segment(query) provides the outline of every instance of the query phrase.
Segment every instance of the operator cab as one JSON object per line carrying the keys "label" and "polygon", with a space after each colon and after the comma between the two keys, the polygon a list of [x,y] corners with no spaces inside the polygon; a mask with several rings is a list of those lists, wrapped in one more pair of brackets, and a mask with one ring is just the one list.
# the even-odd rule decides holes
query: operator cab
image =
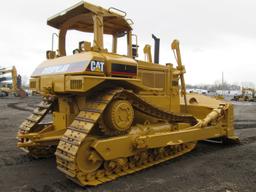
{"label": "operator cab", "polygon": [[81,32],[85,32],[93,34],[93,43],[86,41],[80,41],[78,47],[73,51],[73,55],[74,54],[86,51],[105,52],[109,52],[104,47],[104,43],[103,41],[104,35],[112,35],[112,53],[117,54],[117,42],[120,37],[126,36],[127,40],[127,56],[133,58],[137,57],[137,44],[132,46],[132,29],[131,25],[133,22],[129,19],[125,19],[126,13],[115,8],[111,8],[107,9],[84,2],[80,2],[74,6],[48,19],[47,24],[59,30],[59,34],[58,36],[59,42],[57,51],[47,51],[47,59],[53,59],[57,57],[62,57],[67,55],[66,48],[66,38],[67,32],[71,30],[75,30]]}

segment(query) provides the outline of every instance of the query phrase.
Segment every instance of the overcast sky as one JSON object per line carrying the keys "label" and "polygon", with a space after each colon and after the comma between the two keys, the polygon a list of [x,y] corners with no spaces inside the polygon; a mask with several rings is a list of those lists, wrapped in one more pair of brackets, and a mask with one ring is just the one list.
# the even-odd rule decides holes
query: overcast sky
{"label": "overcast sky", "polygon": [[[221,80],[221,74],[223,71],[225,80],[231,83],[252,82],[256,82],[256,14],[256,1],[252,0],[178,0],[165,0],[160,1],[136,0],[123,1],[117,0],[90,0],[89,2],[99,5],[106,8],[111,7],[115,7],[123,10],[127,12],[127,17],[134,21],[133,32],[138,35],[140,47],[141,51],[145,44],[153,44],[151,37],[152,33],[161,38],[160,57],[160,62],[164,64],[170,62],[175,63],[173,55],[170,47],[172,40],[176,38],[180,40],[183,62],[187,69],[186,78],[187,83],[192,84],[213,83],[217,80]],[[13,0],[11,1],[3,1],[0,7],[0,54],[0,66],[10,66],[15,65],[22,75],[30,76],[36,66],[45,60],[45,51],[51,49],[51,34],[57,31],[46,25],[47,18],[75,4],[80,1],[74,0],[46,0],[42,1],[32,0]],[[140,51],[140,59],[144,58]],[[74,45],[78,45],[77,41]]]}

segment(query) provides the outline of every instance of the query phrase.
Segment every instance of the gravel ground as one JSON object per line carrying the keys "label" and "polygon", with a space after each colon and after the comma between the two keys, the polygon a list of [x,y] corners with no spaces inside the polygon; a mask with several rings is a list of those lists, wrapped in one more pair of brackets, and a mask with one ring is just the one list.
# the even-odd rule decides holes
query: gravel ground
{"label": "gravel ground", "polygon": [[203,142],[198,144],[197,148],[189,154],[183,156],[155,166],[134,174],[122,177],[112,182],[94,187],[88,187],[82,188],[65,178],[65,176],[57,170],[54,158],[37,160],[28,158],[23,152],[16,148],[16,140],[15,138],[18,127],[25,117],[29,115],[34,105],[40,101],[40,97],[17,98],[10,97],[6,98],[0,98],[0,128],[1,132],[0,137],[0,191],[23,192],[67,192],[71,191],[104,192],[112,191],[116,192],[149,191],[155,192],[159,191],[192,192],[207,192],[211,191],[216,192],[255,192],[256,190],[256,104],[252,103],[235,103],[235,122],[236,132],[242,141],[241,145],[226,146]]}

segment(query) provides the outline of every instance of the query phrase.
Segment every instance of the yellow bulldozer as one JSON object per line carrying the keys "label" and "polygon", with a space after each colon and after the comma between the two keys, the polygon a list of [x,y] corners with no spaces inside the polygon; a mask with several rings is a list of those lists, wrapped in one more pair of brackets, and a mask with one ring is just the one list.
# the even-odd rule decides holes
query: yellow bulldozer
{"label": "yellow bulldozer", "polygon": [[255,89],[250,88],[242,87],[242,94],[240,95],[236,95],[230,100],[235,101],[243,101],[256,102]]}
{"label": "yellow bulldozer", "polygon": [[[170,63],[159,65],[159,46],[160,40],[154,36],[155,44],[154,60],[152,62],[151,45],[144,46],[145,62],[138,59],[138,46],[136,37],[132,32],[132,20],[126,18],[126,13],[115,8],[106,9],[86,2],[81,2],[48,19],[47,24],[59,30],[58,38],[58,51],[51,50],[46,52],[47,60],[40,64],[33,72],[29,88],[42,94],[42,100],[31,115],[21,124],[17,136],[18,141],[17,146],[32,156],[38,158],[56,155],[57,168],[73,181],[83,186],[90,185],[97,185],[140,170],[187,153],[196,147],[198,141],[213,139],[226,143],[239,142],[234,133],[233,120],[233,108],[232,104],[202,95],[196,94],[186,94],[184,75],[186,69],[182,63],[178,39],[173,41],[170,48],[174,53],[177,63],[177,67]],[[78,42],[78,47],[74,49],[73,54],[67,56],[66,49],[66,33],[71,30],[93,34],[93,42],[85,41]],[[124,37],[127,41],[127,55],[118,54],[118,40]],[[104,45],[104,36],[112,36],[112,50],[107,50]],[[45,123],[44,118],[48,115],[52,115],[52,122]]]}
{"label": "yellow bulldozer", "polygon": [[[21,84],[21,76],[17,74],[17,71],[14,65],[12,68],[0,68],[0,96],[4,97],[9,95],[12,94],[15,96],[25,97],[26,96],[26,92],[22,89]],[[8,84],[9,81],[11,81],[11,84]]]}

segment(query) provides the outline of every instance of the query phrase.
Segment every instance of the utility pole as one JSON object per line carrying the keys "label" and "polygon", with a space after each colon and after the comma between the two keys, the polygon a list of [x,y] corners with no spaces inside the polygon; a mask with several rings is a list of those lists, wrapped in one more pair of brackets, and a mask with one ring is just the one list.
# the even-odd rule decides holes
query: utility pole
{"label": "utility pole", "polygon": [[222,95],[224,95],[224,73],[222,71]]}

